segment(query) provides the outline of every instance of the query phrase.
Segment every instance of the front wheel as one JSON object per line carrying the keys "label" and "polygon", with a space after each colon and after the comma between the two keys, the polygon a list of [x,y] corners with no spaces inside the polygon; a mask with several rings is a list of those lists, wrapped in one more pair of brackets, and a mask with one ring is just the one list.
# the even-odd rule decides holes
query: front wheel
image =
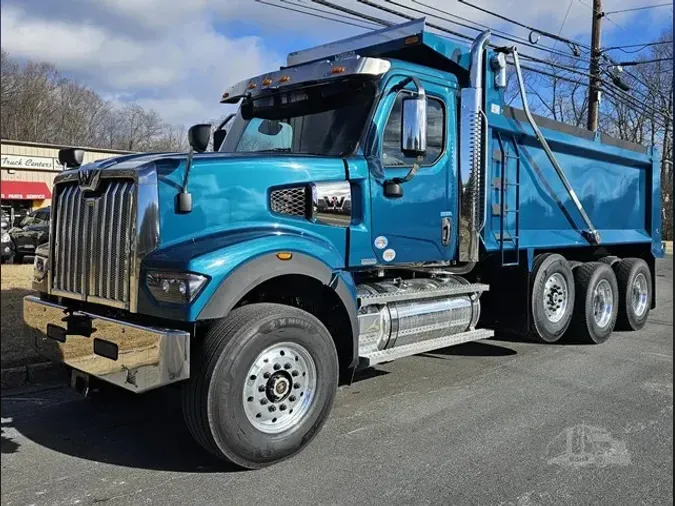
{"label": "front wheel", "polygon": [[322,323],[311,314],[296,308],[279,304],[261,303],[240,307],[212,327],[194,356],[190,379],[183,388],[183,409],[187,424],[195,439],[210,452],[239,466],[251,469],[262,468],[290,457],[305,447],[318,432],[330,413],[337,388],[338,376],[338,358],[331,335]]}

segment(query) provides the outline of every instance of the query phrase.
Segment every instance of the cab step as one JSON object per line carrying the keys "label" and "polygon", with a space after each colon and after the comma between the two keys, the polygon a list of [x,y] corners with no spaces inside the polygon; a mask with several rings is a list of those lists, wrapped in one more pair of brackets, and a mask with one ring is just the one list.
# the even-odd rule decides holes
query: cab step
{"label": "cab step", "polygon": [[401,301],[408,301],[468,294],[479,294],[490,289],[488,284],[473,283],[475,284],[460,284],[431,290],[427,289],[421,290],[404,290],[375,294],[363,295],[359,297],[359,307],[382,304]]}
{"label": "cab step", "polygon": [[371,352],[360,356],[359,367],[363,368],[405,357],[465,343],[490,338],[494,336],[494,331],[487,329],[478,329],[474,330],[419,342],[383,350]]}

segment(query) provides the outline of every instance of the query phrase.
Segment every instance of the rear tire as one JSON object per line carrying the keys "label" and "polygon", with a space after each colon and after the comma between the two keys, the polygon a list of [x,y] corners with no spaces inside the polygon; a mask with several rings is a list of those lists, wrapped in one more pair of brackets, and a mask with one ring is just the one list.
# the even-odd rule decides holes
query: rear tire
{"label": "rear tire", "polygon": [[544,343],[555,343],[562,338],[570,324],[572,317],[575,298],[575,286],[572,271],[566,259],[558,254],[541,254],[535,259],[533,267],[534,278],[531,287],[531,326],[529,334],[533,340]]}
{"label": "rear tire", "polygon": [[574,269],[574,276],[577,296],[574,309],[574,316],[569,330],[571,340],[594,344],[601,344],[608,340],[615,326],[618,310],[618,289],[617,280],[613,270],[607,264],[600,262],[588,262]]}
{"label": "rear tire", "polygon": [[620,330],[629,330],[636,331],[642,329],[647,321],[652,302],[652,293],[653,285],[651,273],[647,264],[644,260],[637,258],[626,258],[614,267],[617,278],[619,295],[619,308],[616,328]]}
{"label": "rear tire", "polygon": [[23,264],[24,259],[24,255],[22,254],[15,253],[13,257],[12,262],[14,264]]}
{"label": "rear tire", "polygon": [[318,432],[329,415],[337,389],[338,373],[338,359],[332,337],[323,324],[311,314],[293,307],[278,304],[260,303],[237,308],[211,328],[193,357],[191,378],[183,387],[183,411],[190,432],[201,445],[213,454],[244,468],[258,469],[289,458],[305,447]]}

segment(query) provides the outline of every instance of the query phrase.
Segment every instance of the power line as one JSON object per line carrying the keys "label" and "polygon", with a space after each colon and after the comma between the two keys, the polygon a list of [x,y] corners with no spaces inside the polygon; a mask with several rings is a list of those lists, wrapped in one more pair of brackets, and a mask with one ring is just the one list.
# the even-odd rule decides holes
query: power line
{"label": "power line", "polygon": [[[377,9],[387,13],[401,17],[405,19],[412,20],[417,19],[407,14],[389,8],[375,3],[369,0],[357,0],[358,2],[363,4]],[[463,33],[448,29],[436,24],[431,23],[427,22],[427,26],[444,32],[455,36],[461,39],[469,40],[473,40],[473,38]]]}
{"label": "power line", "polygon": [[619,62],[618,65],[626,67],[629,66],[638,66],[636,65],[655,63],[666,61],[672,61],[672,58],[657,58],[659,59],[645,60],[639,61]]}
{"label": "power line", "polygon": [[[302,2],[302,0],[296,0],[294,3],[290,0],[277,0],[280,2],[292,5],[323,14],[334,15],[334,14],[322,9],[317,8],[307,4],[306,2]],[[348,20],[353,22],[357,22],[365,25],[368,27],[378,27],[381,25],[376,25],[375,23],[358,18],[344,15],[344,18]]]}
{"label": "power line", "polygon": [[310,1],[342,12],[356,17],[361,17],[376,24],[387,26],[393,26],[395,23],[368,15],[336,4],[327,0],[310,0]]}
{"label": "power line", "polygon": [[668,6],[672,7],[674,5],[671,3],[662,3],[664,4],[659,4],[648,6],[639,7],[627,9],[612,11],[607,11],[606,10],[605,15],[620,13],[638,11],[649,9],[651,9]]}
{"label": "power line", "polygon": [[[567,20],[573,4],[574,0],[570,0],[567,10],[557,34],[559,38],[561,34],[565,24]],[[555,40],[553,47],[555,48],[556,43],[557,45],[558,40]]]}
{"label": "power line", "polygon": [[558,51],[551,47],[543,45],[533,44],[524,38],[498,29],[494,29],[486,25],[479,23],[467,18],[462,17],[441,9],[425,3],[419,0],[411,0],[412,2],[445,15],[478,25],[477,27],[471,26],[427,12],[398,4],[393,0],[384,0],[388,2],[425,15],[429,15],[450,23],[451,23],[478,31],[485,29],[489,29],[495,37],[512,42],[516,42],[535,49],[570,58],[579,56],[571,55]]}
{"label": "power line", "polygon": [[617,46],[609,47],[602,50],[604,51],[617,50],[621,50],[629,48],[640,47],[642,51],[642,49],[648,47],[666,44],[672,44],[674,40],[670,40],[666,41],[659,41],[647,43],[640,44],[636,44]]}
{"label": "power line", "polygon": [[622,30],[627,31],[623,27],[608,17],[606,15],[604,12],[600,12],[592,6],[589,5],[582,0],[578,0],[579,2],[580,3],[590,9],[597,14],[602,17],[606,17],[608,21],[614,25]]}
{"label": "power line", "polygon": [[257,2],[266,5],[286,10],[300,13],[308,15],[330,21],[353,26],[360,28],[373,29],[368,27],[347,21],[305,11],[291,7],[287,5],[280,5],[272,3],[268,1],[262,0],[254,0]]}
{"label": "power line", "polygon": [[580,43],[543,30],[538,29],[489,10],[471,3],[466,0],[458,0],[459,2],[485,13],[529,30],[532,32],[543,35],[552,39],[567,43],[575,46],[579,46],[590,50],[589,46]]}

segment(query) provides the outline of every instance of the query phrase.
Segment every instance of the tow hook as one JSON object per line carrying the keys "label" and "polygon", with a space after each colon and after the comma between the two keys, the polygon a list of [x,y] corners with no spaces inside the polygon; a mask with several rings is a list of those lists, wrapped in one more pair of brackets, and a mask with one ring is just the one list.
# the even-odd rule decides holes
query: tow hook
{"label": "tow hook", "polygon": [[82,372],[76,370],[72,370],[71,375],[71,383],[70,381],[71,388],[84,397],[88,397],[90,392],[90,376]]}

